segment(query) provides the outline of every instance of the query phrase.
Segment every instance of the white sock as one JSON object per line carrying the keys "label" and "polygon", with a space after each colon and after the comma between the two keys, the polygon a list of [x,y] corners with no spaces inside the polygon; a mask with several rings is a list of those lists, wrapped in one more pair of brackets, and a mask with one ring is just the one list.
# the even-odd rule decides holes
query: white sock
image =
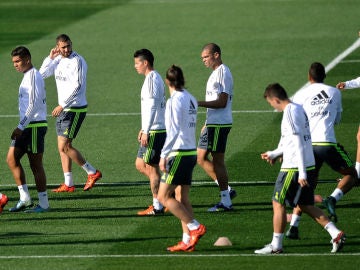
{"label": "white sock", "polygon": [[191,231],[191,230],[195,230],[199,228],[200,224],[197,220],[193,219],[190,223],[187,224],[188,229]]}
{"label": "white sock", "polygon": [[159,202],[157,198],[153,198],[153,203],[154,209],[159,210],[163,209],[163,205]]}
{"label": "white sock", "polygon": [[27,201],[31,199],[28,189],[27,185],[26,184],[18,186],[18,188],[20,195],[20,200],[23,201]]}
{"label": "white sock", "polygon": [[64,174],[64,181],[67,186],[70,187],[74,186],[73,178],[72,176],[72,172],[67,172],[65,173]]}
{"label": "white sock", "polygon": [[[231,187],[232,186],[228,185],[228,191],[231,191]],[[215,180],[215,183],[219,186],[218,180]]]}
{"label": "white sock", "polygon": [[41,208],[45,209],[49,208],[49,204],[48,199],[47,191],[43,191],[45,192],[38,192],[39,204]]}
{"label": "white sock", "polygon": [[294,214],[292,214],[292,218],[290,224],[290,226],[298,227],[299,225],[299,221],[300,223],[301,216]]}
{"label": "white sock", "polygon": [[324,230],[325,228],[331,236],[332,239],[336,238],[337,236],[340,232],[340,230],[335,226],[333,222],[330,222],[324,226]]}
{"label": "white sock", "polygon": [[182,241],[186,244],[188,244],[190,240],[190,235],[187,233],[183,233]]}
{"label": "white sock", "polygon": [[221,202],[224,206],[228,207],[232,206],[232,204],[229,193],[229,190],[223,190],[225,191],[220,191],[221,198]]}
{"label": "white sock", "polygon": [[282,245],[283,239],[284,234],[282,233],[273,233],[273,238],[271,244],[271,245],[274,250],[278,250],[282,249]]}
{"label": "white sock", "polygon": [[337,201],[338,201],[342,198],[344,194],[341,189],[337,188],[336,188],[330,196],[335,198],[336,200]]}
{"label": "white sock", "polygon": [[360,162],[356,162],[355,164],[355,168],[357,172],[358,178],[360,178]]}
{"label": "white sock", "polygon": [[82,164],[82,168],[88,173],[86,174],[94,174],[96,173],[96,169],[89,163],[87,162],[83,165]]}

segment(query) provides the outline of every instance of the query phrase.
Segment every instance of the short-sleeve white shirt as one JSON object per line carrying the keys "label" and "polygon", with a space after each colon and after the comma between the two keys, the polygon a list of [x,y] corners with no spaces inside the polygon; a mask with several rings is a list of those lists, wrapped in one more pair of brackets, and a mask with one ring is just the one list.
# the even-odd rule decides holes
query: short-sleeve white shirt
{"label": "short-sleeve white shirt", "polygon": [[207,115],[206,124],[232,124],[232,109],[233,87],[233,78],[229,68],[226,65],[222,64],[214,70],[209,77],[206,87],[206,91],[205,100],[210,101],[216,100],[220,94],[224,92],[224,93],[228,94],[228,99],[227,104],[225,108],[216,108],[218,109],[208,108],[207,111]]}

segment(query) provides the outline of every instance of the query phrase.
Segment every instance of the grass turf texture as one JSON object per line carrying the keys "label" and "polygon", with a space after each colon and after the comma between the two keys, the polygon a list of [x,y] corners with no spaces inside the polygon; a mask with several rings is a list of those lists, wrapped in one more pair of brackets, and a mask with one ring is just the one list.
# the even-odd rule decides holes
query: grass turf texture
{"label": "grass turf texture", "polygon": [[[1,243],[0,269],[70,269],[153,269],[185,269],[213,269],[224,268],[263,269],[271,265],[283,270],[290,265],[297,269],[313,268],[352,269],[359,263],[359,245],[358,188],[352,191],[338,204],[339,226],[347,232],[348,240],[342,255],[330,256],[329,235],[306,216],[302,219],[300,241],[285,241],[284,246],[287,256],[268,257],[252,256],[254,250],[271,241],[271,202],[272,184],[279,169],[278,165],[270,167],[258,157],[261,152],[274,147],[278,144],[281,114],[273,113],[262,97],[265,85],[278,80],[292,94],[307,81],[306,73],[311,62],[320,61],[325,65],[357,39],[358,23],[358,2],[354,0],[336,1],[229,1],[146,1],[32,1],[2,1],[0,5],[1,63],[0,92],[1,96],[0,117],[0,152],[5,160],[12,130],[17,124],[17,90],[22,77],[11,65],[10,50],[22,43],[31,49],[34,64],[37,68],[53,46],[56,35],[63,32],[69,34],[73,41],[74,49],[84,56],[89,65],[88,80],[89,115],[74,145],[79,148],[89,161],[103,171],[105,185],[99,185],[89,192],[82,192],[85,175],[81,169],[73,166],[77,190],[74,194],[49,194],[52,211],[43,215],[10,214],[6,209],[0,217],[1,227]],[[144,78],[135,73],[132,54],[137,49],[146,47],[154,51],[156,68],[162,75],[173,62],[183,68],[188,88],[197,98],[203,99],[205,83],[210,71],[204,68],[200,59],[201,47],[208,42],[218,42],[223,51],[223,60],[232,70],[235,82],[234,110],[263,110],[267,113],[234,113],[234,126],[230,134],[226,160],[230,176],[239,195],[234,201],[236,211],[231,214],[208,214],[206,209],[218,200],[217,188],[213,185],[199,185],[210,180],[198,166],[194,172],[195,185],[190,193],[196,217],[208,227],[208,232],[200,242],[195,253],[170,256],[164,249],[180,240],[181,234],[179,222],[172,215],[156,218],[139,218],[134,214],[151,202],[147,180],[134,169],[134,161],[137,149],[136,138],[140,123],[139,91]],[[358,126],[359,92],[355,90],[343,93],[344,112],[342,124],[337,129],[338,139],[355,158],[356,141],[355,137]],[[56,146],[54,120],[50,118],[44,161],[50,189],[61,182],[63,178]],[[359,75],[360,64],[355,62],[340,64],[328,74],[327,83],[333,85],[340,80],[353,78]],[[0,171],[1,191],[10,197],[9,207],[16,203],[19,195],[4,161]],[[56,94],[53,77],[46,80],[49,113],[56,104]],[[234,246],[224,248],[212,247],[219,236],[228,236]],[[335,182],[319,184],[317,193],[326,196],[334,189]],[[339,177],[325,166],[321,174],[322,179],[327,180]],[[345,60],[360,60],[360,53],[358,49]],[[34,182],[24,158],[29,185]],[[269,184],[247,185],[246,181],[265,181]],[[204,110],[200,110],[198,129],[204,121]],[[130,113],[130,115],[98,115],[112,113]],[[37,200],[36,191],[32,187],[31,192],[33,199]],[[41,258],[8,256],[46,256]]]}

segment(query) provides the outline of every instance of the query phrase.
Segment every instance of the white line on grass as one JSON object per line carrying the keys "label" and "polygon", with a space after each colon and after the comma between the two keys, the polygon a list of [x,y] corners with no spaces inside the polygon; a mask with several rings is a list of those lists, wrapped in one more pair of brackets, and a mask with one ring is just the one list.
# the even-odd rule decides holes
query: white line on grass
{"label": "white line on grass", "polygon": [[169,257],[180,257],[178,258],[187,257],[252,257],[273,256],[280,257],[284,256],[289,257],[301,257],[336,256],[359,256],[360,253],[335,253],[337,254],[329,253],[294,253],[274,255],[245,254],[193,254],[183,254],[177,253],[179,254],[126,254],[102,255],[98,254],[82,255],[10,255],[8,256],[4,255],[0,256],[0,260],[3,259],[45,259],[80,258],[134,258],[145,258],[162,257],[160,258]]}
{"label": "white line on grass", "polygon": [[342,63],[360,63],[360,59],[356,59],[358,60],[344,60],[340,62]]}

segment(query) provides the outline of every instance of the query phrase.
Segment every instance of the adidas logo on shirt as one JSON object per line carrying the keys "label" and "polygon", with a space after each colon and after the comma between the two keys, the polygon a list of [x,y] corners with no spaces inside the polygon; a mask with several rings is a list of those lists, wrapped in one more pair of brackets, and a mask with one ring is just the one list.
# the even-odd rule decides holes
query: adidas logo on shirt
{"label": "adidas logo on shirt", "polygon": [[311,102],[311,105],[316,105],[327,104],[327,103],[331,104],[332,102],[331,98],[328,96],[324,90],[321,91],[321,92],[314,97],[313,98]]}

